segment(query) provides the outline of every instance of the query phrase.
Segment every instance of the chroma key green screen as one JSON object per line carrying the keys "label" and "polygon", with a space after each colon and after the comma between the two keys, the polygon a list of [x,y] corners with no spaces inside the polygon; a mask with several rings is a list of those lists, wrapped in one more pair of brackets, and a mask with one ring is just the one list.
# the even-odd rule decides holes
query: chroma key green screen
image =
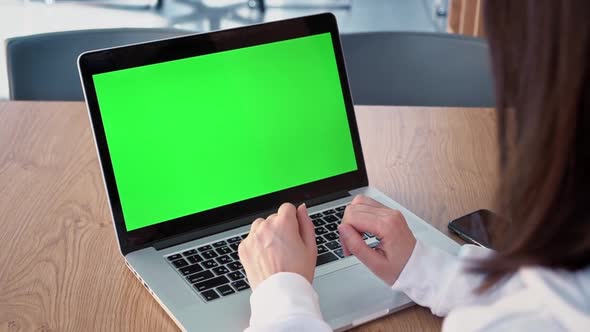
{"label": "chroma key green screen", "polygon": [[357,166],[330,33],[321,34],[144,66],[93,75],[94,82],[127,230],[134,230],[180,217],[356,170]]}

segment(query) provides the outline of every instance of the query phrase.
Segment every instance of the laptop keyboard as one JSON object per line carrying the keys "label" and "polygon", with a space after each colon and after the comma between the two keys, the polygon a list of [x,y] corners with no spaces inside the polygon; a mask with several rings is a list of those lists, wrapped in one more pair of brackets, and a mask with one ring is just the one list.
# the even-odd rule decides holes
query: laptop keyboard
{"label": "laptop keyboard", "polygon": [[[167,260],[205,301],[211,301],[243,291],[250,288],[246,275],[238,255],[238,247],[240,243],[249,233],[245,233],[167,256]],[[314,224],[318,253],[316,266],[318,266],[344,258],[337,229],[342,219],[346,204],[310,215]],[[365,240],[376,238],[371,234],[364,234]],[[373,246],[379,242],[373,242]]]}

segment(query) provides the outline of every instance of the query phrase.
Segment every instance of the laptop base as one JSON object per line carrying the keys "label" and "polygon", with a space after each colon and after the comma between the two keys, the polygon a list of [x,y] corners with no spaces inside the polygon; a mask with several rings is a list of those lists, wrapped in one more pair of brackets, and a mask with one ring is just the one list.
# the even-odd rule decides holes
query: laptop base
{"label": "laptop base", "polygon": [[[125,257],[130,268],[134,271],[153,297],[157,300],[182,330],[191,331],[201,330],[234,331],[244,330],[248,325],[250,313],[249,299],[251,291],[247,290],[231,296],[210,302],[204,301],[163,258],[169,254],[249,231],[249,226],[244,226],[239,228],[158,251],[151,247],[130,253]],[[316,271],[313,285],[319,295],[323,317],[334,330],[343,331],[408,307],[414,304],[403,294],[393,291],[354,257],[350,257],[319,266]],[[348,203],[358,194],[363,194],[403,213],[411,230],[417,238],[427,244],[454,254],[458,251],[459,245],[436,229],[376,189],[370,187],[366,187],[349,192],[352,196],[309,208],[310,214],[332,207]]]}

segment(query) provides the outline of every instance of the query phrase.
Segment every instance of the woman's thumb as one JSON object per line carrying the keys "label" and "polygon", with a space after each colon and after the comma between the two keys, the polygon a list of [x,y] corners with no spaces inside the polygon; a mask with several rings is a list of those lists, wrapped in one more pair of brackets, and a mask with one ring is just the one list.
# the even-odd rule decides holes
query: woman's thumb
{"label": "woman's thumb", "polygon": [[342,243],[349,253],[355,256],[369,268],[372,270],[376,270],[380,262],[384,257],[375,251],[366,244],[361,234],[358,232],[351,226],[347,224],[342,224],[338,227],[340,234],[340,238]]}

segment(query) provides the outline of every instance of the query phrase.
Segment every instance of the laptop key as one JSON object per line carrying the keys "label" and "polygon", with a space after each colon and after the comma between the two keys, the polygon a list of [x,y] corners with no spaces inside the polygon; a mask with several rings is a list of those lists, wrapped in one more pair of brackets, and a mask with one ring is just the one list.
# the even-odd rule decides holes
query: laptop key
{"label": "laptop key", "polygon": [[342,219],[344,214],[344,212],[338,212],[335,214],[338,219]]}
{"label": "laptop key", "polygon": [[243,280],[239,280],[237,281],[231,283],[231,285],[238,291],[240,291],[248,289],[251,287]]}
{"label": "laptop key", "polygon": [[323,235],[326,240],[331,241],[338,240],[339,238],[338,234],[334,232],[331,232]]}
{"label": "laptop key", "polygon": [[201,263],[201,265],[205,268],[210,269],[219,266],[218,263],[211,259],[212,260],[208,260]]}
{"label": "laptop key", "polygon": [[225,256],[221,256],[215,259],[219,264],[225,264],[229,263],[233,261],[233,259],[227,255],[223,255]]}
{"label": "laptop key", "polygon": [[206,246],[199,247],[197,250],[200,252],[208,251],[212,249],[213,248],[209,245],[204,245]]}
{"label": "laptop key", "polygon": [[200,272],[192,275],[190,275],[187,277],[186,278],[190,283],[194,283],[201,282],[203,281],[214,277],[214,275],[211,271],[207,270],[207,271]]}
{"label": "laptop key", "polygon": [[192,264],[194,264],[203,261],[203,259],[200,255],[197,254],[187,257],[187,260]]}
{"label": "laptop key", "polygon": [[211,301],[220,298],[220,296],[213,290],[209,290],[200,293],[201,297],[206,301]]}
{"label": "laptop key", "polygon": [[337,210],[335,211],[341,212],[345,210],[346,206],[340,206],[334,209]]}
{"label": "laptop key", "polygon": [[335,223],[331,223],[327,225],[326,224],[325,228],[332,232],[337,231],[338,225]]}
{"label": "laptop key", "polygon": [[239,270],[243,268],[242,264],[238,261],[235,261],[228,264],[227,265],[228,268],[232,271],[234,271]]}
{"label": "laptop key", "polygon": [[218,254],[223,255],[228,254],[232,252],[232,248],[231,250],[228,246],[225,246],[221,247],[216,249],[216,250]]}
{"label": "laptop key", "polygon": [[237,261],[239,260],[239,254],[236,252],[234,252],[230,254],[230,257]]}
{"label": "laptop key", "polygon": [[217,248],[227,245],[226,241],[222,241],[224,240],[213,243],[213,247],[216,248]]}
{"label": "laptop key", "polygon": [[322,226],[319,227],[317,227],[313,230],[315,230],[315,234],[318,235],[326,234],[329,231]]}
{"label": "laptop key", "polygon": [[325,225],[326,223],[323,219],[319,218],[317,219],[313,219],[313,221],[312,221],[315,227],[317,227]]}
{"label": "laptop key", "polygon": [[239,243],[233,243],[228,246],[234,251],[238,251]]}
{"label": "laptop key", "polygon": [[334,250],[334,252],[338,257],[343,258],[344,258],[344,256],[342,248],[338,248],[340,249]]}
{"label": "laptop key", "polygon": [[332,209],[328,209],[330,210],[323,211],[323,215],[325,216],[330,215],[335,213],[336,211]]}
{"label": "laptop key", "polygon": [[173,265],[177,268],[179,268],[184,267],[189,265],[189,263],[184,259],[183,258],[173,261],[172,262]]}
{"label": "laptop key", "polygon": [[197,250],[195,249],[191,249],[182,253],[185,256],[189,256],[197,254]]}
{"label": "laptop key", "polygon": [[242,241],[242,238],[240,236],[237,236],[230,238],[226,240],[227,242],[231,244],[236,243],[238,243]]}
{"label": "laptop key", "polygon": [[227,277],[233,281],[239,280],[244,278],[245,276],[239,271],[235,271],[228,274],[227,273]]}
{"label": "laptop key", "polygon": [[327,242],[324,238],[320,236],[316,236],[316,245],[320,245]]}
{"label": "laptop key", "polygon": [[205,281],[194,284],[194,286],[198,291],[202,291],[216,287],[229,283],[229,280],[224,276],[219,276],[214,278],[206,280]]}
{"label": "laptop key", "polygon": [[202,253],[201,255],[202,255],[204,259],[210,259],[214,258],[218,256],[216,252],[212,250],[211,251],[207,251]]}
{"label": "laptop key", "polygon": [[222,286],[221,286],[216,289],[218,293],[224,296],[230,295],[236,292],[228,285],[224,285]]}
{"label": "laptop key", "polygon": [[248,235],[248,233],[244,234],[240,237],[243,239],[245,239]]}
{"label": "laptop key", "polygon": [[229,272],[229,270],[224,266],[218,266],[220,267],[213,268],[212,271],[217,275],[223,275]]}
{"label": "laptop key", "polygon": [[339,241],[333,241],[326,244],[324,245],[331,250],[333,250],[337,249],[341,247],[340,243],[337,242]]}
{"label": "laptop key", "polygon": [[320,255],[318,255],[317,258],[316,266],[319,266],[333,261],[338,260],[338,257],[332,253],[330,252]]}
{"label": "laptop key", "polygon": [[203,271],[203,269],[199,264],[195,264],[185,267],[184,267],[179,270],[183,276],[186,276],[195,273]]}
{"label": "laptop key", "polygon": [[321,218],[322,216],[322,214],[321,213],[318,213],[310,215],[310,218],[314,219]]}
{"label": "laptop key", "polygon": [[332,215],[327,215],[329,216],[325,216],[323,219],[328,222],[334,222],[339,220],[336,216]]}
{"label": "laptop key", "polygon": [[328,250],[324,245],[321,245],[317,246],[317,254],[320,255],[325,253],[329,251]]}
{"label": "laptop key", "polygon": [[246,277],[244,279],[247,283],[248,281],[248,277],[244,269],[243,268],[240,272]]}
{"label": "laptop key", "polygon": [[166,258],[170,261],[173,261],[181,258],[183,257],[179,254],[176,254],[169,256]]}

